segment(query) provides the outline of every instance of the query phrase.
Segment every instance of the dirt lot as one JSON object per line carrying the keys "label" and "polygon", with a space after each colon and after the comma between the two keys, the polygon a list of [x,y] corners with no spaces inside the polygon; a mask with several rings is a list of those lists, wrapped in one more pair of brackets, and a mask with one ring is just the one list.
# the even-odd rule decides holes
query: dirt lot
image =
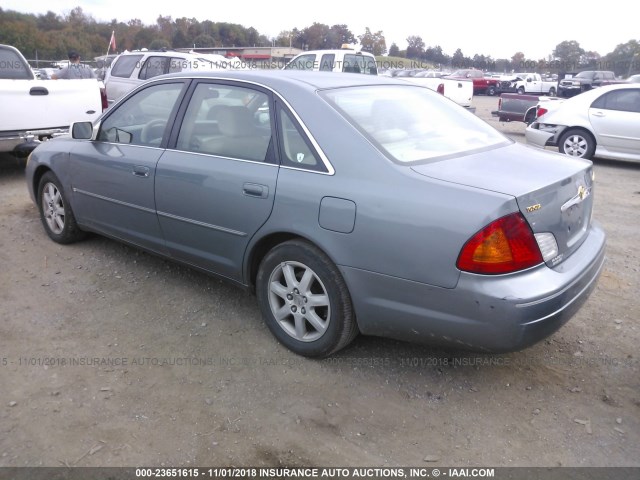
{"label": "dirt lot", "polygon": [[[214,466],[218,465],[287,466],[422,466],[640,466],[640,254],[637,247],[640,226],[640,166],[596,160],[596,216],[608,233],[608,262],[595,292],[579,314],[548,340],[519,353],[491,357],[361,337],[347,350],[325,361],[313,361],[298,357],[278,345],[262,322],[254,297],[227,284],[98,236],[65,248],[47,238],[25,188],[22,169],[4,157],[0,169],[0,466]],[[522,124],[501,125],[489,118],[497,99],[476,97],[478,114],[518,141],[524,141]]]}

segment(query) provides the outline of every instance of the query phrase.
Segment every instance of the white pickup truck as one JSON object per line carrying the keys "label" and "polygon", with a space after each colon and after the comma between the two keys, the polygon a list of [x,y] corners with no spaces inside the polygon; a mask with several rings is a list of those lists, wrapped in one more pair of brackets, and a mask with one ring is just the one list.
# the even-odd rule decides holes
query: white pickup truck
{"label": "white pickup truck", "polygon": [[0,44],[0,104],[2,111],[0,118],[0,152],[14,152],[18,154],[27,154],[37,146],[39,142],[68,132],[69,125],[76,121],[93,121],[107,108],[106,95],[102,83],[94,79],[80,80],[38,80],[24,57],[15,47]]}
{"label": "white pickup truck", "polygon": [[550,96],[555,96],[557,92],[557,82],[550,80],[548,81],[543,79],[540,74],[534,73],[530,73],[526,74],[523,74],[511,83],[513,90],[520,95],[525,94],[538,94],[542,95],[547,94]]}
{"label": "white pickup truck", "polygon": [[453,101],[473,112],[476,110],[472,105],[473,91],[474,89],[472,80],[462,79],[451,79],[444,77],[439,77],[435,74],[431,75],[408,77],[403,77],[402,79],[415,84],[423,86],[438,92]]}

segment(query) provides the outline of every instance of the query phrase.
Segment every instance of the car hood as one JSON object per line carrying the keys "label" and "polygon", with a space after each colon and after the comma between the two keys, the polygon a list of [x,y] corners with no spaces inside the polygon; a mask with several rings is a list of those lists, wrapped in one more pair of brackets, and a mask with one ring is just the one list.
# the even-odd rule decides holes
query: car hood
{"label": "car hood", "polygon": [[515,197],[520,211],[529,223],[534,233],[551,232],[558,243],[558,255],[547,263],[551,266],[556,266],[578,248],[586,236],[590,224],[593,205],[592,186],[592,162],[554,153],[541,151],[517,144],[463,156],[411,167],[414,171],[425,176],[466,186],[497,192]]}

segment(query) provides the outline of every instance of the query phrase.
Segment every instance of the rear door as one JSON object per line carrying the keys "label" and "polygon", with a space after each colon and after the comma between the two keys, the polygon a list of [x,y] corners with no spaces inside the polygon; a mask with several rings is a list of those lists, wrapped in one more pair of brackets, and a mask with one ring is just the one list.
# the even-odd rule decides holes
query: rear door
{"label": "rear door", "polygon": [[269,217],[274,201],[278,168],[274,155],[272,100],[268,92],[249,84],[201,80],[192,86],[190,101],[181,108],[182,123],[172,131],[172,148],[167,150],[158,163],[155,184],[155,193],[158,217],[170,254],[175,258],[238,281],[242,281],[242,264],[248,242]]}
{"label": "rear door", "polygon": [[629,155],[640,155],[640,87],[625,89],[613,90],[603,95],[593,102],[589,111],[589,118],[596,136],[596,142],[611,151]]}

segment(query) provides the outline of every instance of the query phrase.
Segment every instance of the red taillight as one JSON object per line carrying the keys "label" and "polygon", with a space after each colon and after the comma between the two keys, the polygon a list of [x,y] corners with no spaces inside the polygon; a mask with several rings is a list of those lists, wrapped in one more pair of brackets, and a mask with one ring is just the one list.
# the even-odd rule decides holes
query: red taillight
{"label": "red taillight", "polygon": [[102,111],[105,111],[108,107],[108,102],[107,98],[106,89],[103,87],[101,87],[100,90],[101,101],[102,107]]}
{"label": "red taillight", "polygon": [[538,118],[547,113],[548,111],[548,109],[541,107],[538,106],[536,110],[536,118]]}
{"label": "red taillight", "polygon": [[519,213],[514,213],[496,220],[474,235],[463,247],[457,261],[457,267],[461,270],[473,273],[484,274],[505,274],[529,268],[543,262],[541,253],[532,231],[524,217]]}
{"label": "red taillight", "polygon": [[444,88],[445,88],[443,83],[442,83],[438,85],[437,89],[437,93],[444,95]]}

